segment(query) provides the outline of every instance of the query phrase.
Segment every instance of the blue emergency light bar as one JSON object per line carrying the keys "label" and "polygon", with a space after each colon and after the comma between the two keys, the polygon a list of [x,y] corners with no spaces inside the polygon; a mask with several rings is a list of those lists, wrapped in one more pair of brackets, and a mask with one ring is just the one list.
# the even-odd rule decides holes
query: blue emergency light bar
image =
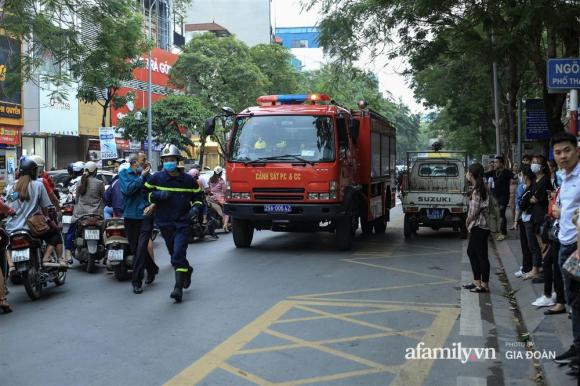
{"label": "blue emergency light bar", "polygon": [[261,96],[257,98],[257,102],[262,105],[291,104],[298,104],[308,102],[314,103],[319,102],[326,102],[331,100],[329,96],[325,94],[284,94],[282,95],[271,95]]}

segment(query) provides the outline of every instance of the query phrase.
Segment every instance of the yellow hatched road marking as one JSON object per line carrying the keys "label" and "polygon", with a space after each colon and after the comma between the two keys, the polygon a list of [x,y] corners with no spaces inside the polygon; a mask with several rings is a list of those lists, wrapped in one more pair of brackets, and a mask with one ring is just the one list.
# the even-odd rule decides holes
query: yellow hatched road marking
{"label": "yellow hatched road marking", "polygon": [[249,324],[188,367],[165,384],[177,386],[186,385],[195,385],[217,368],[221,366],[233,353],[243,348],[249,342],[262,332],[274,321],[278,319],[285,313],[292,308],[294,303],[289,301],[281,301]]}
{"label": "yellow hatched road marking", "polygon": [[311,312],[317,313],[323,316],[347,322],[348,323],[357,324],[362,326],[371,328],[376,329],[380,331],[386,332],[390,332],[394,331],[393,329],[384,327],[379,325],[362,321],[352,318],[342,316],[319,310],[305,306],[301,305],[296,305],[296,308]]}
{"label": "yellow hatched road marking", "polygon": [[[378,310],[368,311],[362,311],[345,313],[333,314],[333,315],[349,317],[350,316],[354,316],[370,314],[384,313],[388,312],[392,310],[398,310],[403,308],[399,306],[395,306],[397,307],[392,307]],[[287,319],[282,319],[273,323],[275,324],[279,324],[294,323],[298,322],[319,320],[324,319],[332,318],[335,316],[324,316],[315,316],[303,317]]]}
{"label": "yellow hatched road marking", "polygon": [[246,371],[237,368],[226,363],[222,363],[220,367],[221,369],[226,371],[234,375],[241,377],[258,385],[263,386],[268,386],[273,385],[273,383],[257,376]]}

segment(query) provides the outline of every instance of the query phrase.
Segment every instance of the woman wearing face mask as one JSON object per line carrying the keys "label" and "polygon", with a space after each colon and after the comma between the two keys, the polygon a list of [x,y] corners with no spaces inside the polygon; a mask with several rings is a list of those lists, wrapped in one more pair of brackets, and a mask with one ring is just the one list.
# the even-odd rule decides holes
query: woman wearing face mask
{"label": "woman wearing face mask", "polygon": [[490,265],[488,257],[488,240],[490,232],[488,225],[489,213],[488,209],[489,205],[489,192],[485,185],[484,178],[484,170],[481,164],[476,163],[469,166],[468,172],[466,177],[473,187],[471,195],[466,225],[470,234],[467,251],[470,261],[474,278],[473,283],[464,285],[463,288],[468,289],[472,292],[481,293],[489,292],[489,287]]}
{"label": "woman wearing face mask", "polygon": [[[543,241],[541,235],[541,230],[546,218],[549,202],[550,195],[553,188],[550,181],[551,177],[549,168],[545,157],[541,155],[536,155],[532,158],[531,171],[536,175],[535,186],[530,202],[533,206],[531,214],[532,215],[531,222],[533,225],[533,229],[539,248],[541,255],[545,250],[546,246]],[[534,283],[543,283],[543,278],[539,278],[540,268],[542,261],[540,259],[540,266],[536,266],[532,271],[525,279],[532,278]]]}
{"label": "woman wearing face mask", "polygon": [[517,177],[518,179],[518,183],[515,196],[515,209],[514,221],[512,229],[518,229],[520,244],[522,252],[522,264],[517,272],[513,273],[517,277],[521,277],[532,270],[533,264],[533,260],[528,244],[525,228],[522,219],[522,214],[523,212],[520,206],[521,199],[527,188],[524,179],[524,169],[529,169],[529,165],[522,165],[521,169]]}

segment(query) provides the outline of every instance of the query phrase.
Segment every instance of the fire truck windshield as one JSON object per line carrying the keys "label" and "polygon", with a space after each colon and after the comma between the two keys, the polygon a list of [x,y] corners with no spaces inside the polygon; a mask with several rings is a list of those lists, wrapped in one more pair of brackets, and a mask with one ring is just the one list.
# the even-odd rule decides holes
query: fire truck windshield
{"label": "fire truck windshield", "polygon": [[257,161],[272,162],[296,162],[296,159],[302,159],[306,162],[332,162],[335,158],[335,140],[333,117],[325,116],[293,115],[278,115],[274,116],[258,116],[242,117],[237,119],[230,157],[230,161],[247,162]]}

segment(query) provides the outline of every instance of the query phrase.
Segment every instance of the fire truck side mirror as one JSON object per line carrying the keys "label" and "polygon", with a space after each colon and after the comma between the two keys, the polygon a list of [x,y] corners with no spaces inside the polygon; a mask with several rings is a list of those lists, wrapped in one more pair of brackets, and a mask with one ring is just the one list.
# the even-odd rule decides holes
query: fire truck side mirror
{"label": "fire truck side mirror", "polygon": [[224,112],[226,116],[232,116],[236,115],[236,114],[232,108],[225,106],[223,107],[222,108],[223,113]]}
{"label": "fire truck side mirror", "polygon": [[205,123],[204,130],[204,134],[208,136],[210,136],[214,134],[215,130],[215,118],[217,117],[211,117],[213,118],[208,118]]}
{"label": "fire truck side mirror", "polygon": [[360,123],[359,121],[355,119],[351,119],[350,126],[350,131],[353,143],[357,145],[359,133]]}

